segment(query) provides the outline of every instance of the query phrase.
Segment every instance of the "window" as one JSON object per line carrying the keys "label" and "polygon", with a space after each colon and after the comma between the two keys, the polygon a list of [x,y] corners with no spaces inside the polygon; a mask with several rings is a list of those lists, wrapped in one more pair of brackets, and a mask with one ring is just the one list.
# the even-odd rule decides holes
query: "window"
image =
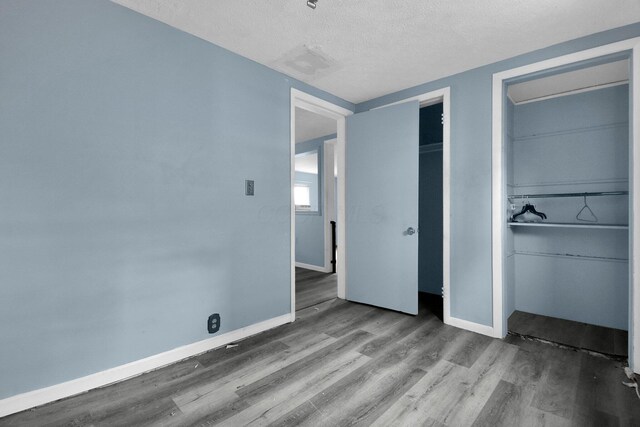
{"label": "window", "polygon": [[296,210],[308,211],[311,209],[310,194],[310,189],[309,185],[305,184],[295,184],[294,189],[294,199]]}

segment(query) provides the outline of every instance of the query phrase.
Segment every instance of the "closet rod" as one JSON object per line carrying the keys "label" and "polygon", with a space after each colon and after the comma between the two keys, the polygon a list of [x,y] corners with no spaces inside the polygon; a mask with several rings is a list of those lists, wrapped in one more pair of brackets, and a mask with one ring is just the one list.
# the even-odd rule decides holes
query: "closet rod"
{"label": "closet rod", "polygon": [[511,199],[538,198],[548,198],[565,197],[604,196],[614,196],[627,195],[630,193],[627,191],[605,191],[603,192],[593,192],[571,193],[557,193],[541,194],[519,195],[509,195],[508,198]]}

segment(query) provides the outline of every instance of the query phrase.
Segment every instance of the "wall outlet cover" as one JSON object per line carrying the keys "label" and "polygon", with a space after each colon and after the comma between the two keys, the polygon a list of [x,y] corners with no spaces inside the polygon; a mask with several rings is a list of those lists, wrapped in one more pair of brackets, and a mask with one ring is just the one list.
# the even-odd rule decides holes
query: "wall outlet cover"
{"label": "wall outlet cover", "polygon": [[220,328],[221,318],[220,319],[220,314],[216,313],[215,313],[208,317],[207,328],[209,333],[212,334],[218,332]]}

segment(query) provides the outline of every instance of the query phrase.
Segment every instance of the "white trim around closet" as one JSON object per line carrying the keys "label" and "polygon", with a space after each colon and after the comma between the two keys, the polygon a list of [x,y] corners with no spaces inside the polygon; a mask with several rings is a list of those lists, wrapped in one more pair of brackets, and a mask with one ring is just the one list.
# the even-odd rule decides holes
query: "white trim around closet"
{"label": "white trim around closet", "polygon": [[503,263],[504,259],[504,243],[507,225],[503,204],[506,188],[504,177],[505,175],[503,129],[504,88],[506,81],[518,77],[609,55],[630,52],[632,60],[630,82],[632,90],[631,103],[631,139],[630,192],[632,209],[630,209],[630,256],[632,260],[630,264],[630,286],[629,361],[635,372],[640,372],[640,256],[634,256],[634,248],[640,248],[640,223],[636,227],[634,212],[640,212],[640,115],[637,111],[640,106],[640,37],[605,45],[496,73],[493,76],[492,103],[492,275],[493,301],[493,336],[500,338],[506,336],[507,330],[504,315],[504,297],[503,293],[504,279]]}
{"label": "white trim around closet", "polygon": [[632,144],[632,161],[630,185],[630,192],[632,200],[632,206],[630,220],[630,250],[631,268],[630,275],[633,286],[631,290],[630,309],[631,322],[629,363],[636,373],[640,373],[640,257],[636,253],[637,248],[640,248],[640,224],[636,223],[636,212],[640,212],[640,83],[640,38],[636,38],[632,56],[632,78],[630,78],[632,91],[631,114],[631,126],[633,131]]}

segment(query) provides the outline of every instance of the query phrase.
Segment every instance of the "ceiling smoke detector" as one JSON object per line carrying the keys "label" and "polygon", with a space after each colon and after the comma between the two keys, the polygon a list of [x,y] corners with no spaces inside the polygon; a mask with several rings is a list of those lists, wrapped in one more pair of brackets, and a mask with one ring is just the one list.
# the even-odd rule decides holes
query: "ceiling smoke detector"
{"label": "ceiling smoke detector", "polygon": [[316,9],[317,3],[318,0],[308,0],[307,2],[307,6],[313,9]]}

